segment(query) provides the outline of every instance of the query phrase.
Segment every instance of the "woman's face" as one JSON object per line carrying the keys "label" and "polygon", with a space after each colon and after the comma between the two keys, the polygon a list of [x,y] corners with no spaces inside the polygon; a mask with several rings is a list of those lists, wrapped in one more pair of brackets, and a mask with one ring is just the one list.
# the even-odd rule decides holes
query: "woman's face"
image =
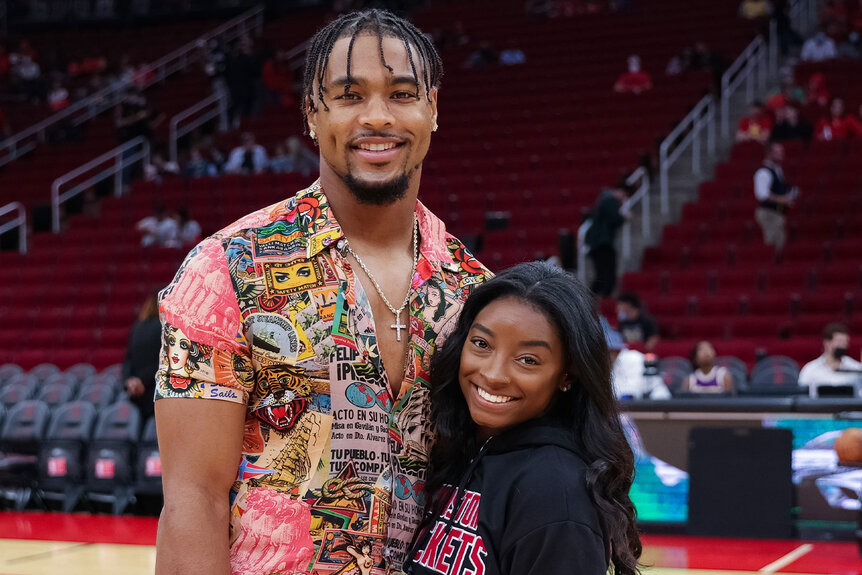
{"label": "woman's face", "polygon": [[712,345],[707,342],[701,342],[698,346],[696,357],[697,365],[700,366],[711,366],[715,360],[715,351]]}
{"label": "woman's face", "polygon": [[168,338],[169,349],[168,356],[171,369],[176,370],[180,369],[186,365],[189,355],[191,343],[182,333],[177,330],[172,330]]}
{"label": "woman's face", "polygon": [[484,436],[494,435],[506,429],[544,414],[558,391],[566,385],[563,350],[561,342],[555,328],[542,312],[516,298],[505,297],[488,304],[477,316],[470,329],[461,354],[459,376],[460,387],[465,398],[472,418]]}
{"label": "woman's face", "polygon": [[428,305],[432,308],[436,308],[440,303],[442,299],[442,295],[439,289],[432,288],[427,291]]}

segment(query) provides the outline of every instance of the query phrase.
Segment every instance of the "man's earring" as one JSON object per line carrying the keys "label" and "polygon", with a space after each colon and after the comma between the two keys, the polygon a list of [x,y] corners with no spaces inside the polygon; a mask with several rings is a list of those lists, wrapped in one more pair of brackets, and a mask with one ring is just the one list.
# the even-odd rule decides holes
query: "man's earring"
{"label": "man's earring", "polygon": [[439,127],[436,121],[435,120],[432,130],[434,132],[438,131],[438,127]]}
{"label": "man's earring", "polygon": [[309,136],[312,140],[316,140],[316,134],[314,130],[312,129],[310,130],[309,131]]}

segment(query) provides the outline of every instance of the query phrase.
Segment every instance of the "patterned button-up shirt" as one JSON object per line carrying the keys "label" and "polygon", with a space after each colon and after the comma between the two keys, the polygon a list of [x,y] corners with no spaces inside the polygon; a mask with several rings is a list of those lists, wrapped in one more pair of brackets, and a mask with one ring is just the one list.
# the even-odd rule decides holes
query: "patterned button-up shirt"
{"label": "patterned button-up shirt", "polygon": [[410,341],[406,371],[397,397],[392,396],[378,350],[372,313],[367,295],[345,256],[343,236],[318,182],[290,199],[245,217],[195,247],[159,299],[164,339],[155,399],[181,397],[239,402],[247,407],[241,459],[231,494],[231,562],[234,573],[261,575],[303,573],[382,573],[399,568],[423,509],[425,473],[432,436],[429,414],[429,367],[431,355],[453,328],[471,287],[485,280],[489,274],[420,202],[415,209],[421,235],[419,263],[412,284],[409,308]]}

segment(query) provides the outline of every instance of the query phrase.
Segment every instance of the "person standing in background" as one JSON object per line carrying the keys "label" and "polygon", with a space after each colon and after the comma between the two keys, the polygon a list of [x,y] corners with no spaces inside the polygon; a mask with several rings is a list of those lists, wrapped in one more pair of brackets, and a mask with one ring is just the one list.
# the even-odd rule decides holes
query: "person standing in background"
{"label": "person standing in background", "polygon": [[139,408],[144,423],[154,414],[155,375],[158,369],[162,330],[158,312],[157,293],[152,293],[143,303],[137,319],[131,329],[122,369],[122,381],[132,403]]}

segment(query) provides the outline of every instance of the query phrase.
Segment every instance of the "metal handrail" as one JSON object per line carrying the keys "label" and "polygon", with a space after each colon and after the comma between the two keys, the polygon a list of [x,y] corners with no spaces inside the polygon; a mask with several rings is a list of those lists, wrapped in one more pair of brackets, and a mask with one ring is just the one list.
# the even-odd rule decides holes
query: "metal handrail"
{"label": "metal handrail", "polygon": [[[170,121],[169,143],[170,151],[170,161],[178,162],[178,140],[205,123],[217,117],[219,118],[220,129],[224,130],[227,126],[227,100],[224,92],[213,94],[173,116]],[[189,118],[195,116],[207,108],[211,108],[190,122],[180,127],[180,123]]]}
{"label": "metal handrail", "polygon": [[[70,119],[76,126],[119,104],[125,95],[128,82],[117,82],[103,89],[34,125],[0,142],[0,152],[7,152],[0,159],[0,167],[33,150],[38,143],[42,143],[46,140],[48,128]],[[202,57],[200,46],[210,40],[220,38],[229,41],[248,33],[253,19],[253,28],[261,33],[263,21],[263,6],[257,6],[177,49],[163,57],[144,66],[155,73],[140,86],[146,89],[154,84],[163,82],[167,77],[185,69]],[[36,142],[26,141],[35,137]],[[72,119],[80,111],[81,115]]]}
{"label": "metal handrail", "polygon": [[[626,214],[630,213],[636,206],[641,205],[642,229],[642,236],[648,239],[650,232],[651,219],[650,210],[650,182],[645,168],[639,167],[626,178],[626,184],[633,185],[640,180],[640,185],[636,192],[621,205],[620,212]],[[592,224],[592,220],[588,219],[579,226],[577,234],[577,275],[582,282],[586,283],[586,257],[589,252],[589,248],[586,244],[586,235]],[[622,255],[618,265],[620,272],[627,267],[631,258],[631,222],[627,220],[622,229],[621,240],[621,249]]]}
{"label": "metal handrail", "polygon": [[[669,203],[669,170],[690,145],[692,149],[692,173],[697,175],[701,173],[700,158],[701,133],[705,126],[707,130],[707,138],[708,152],[711,156],[715,154],[716,145],[715,132],[715,104],[711,95],[706,95],[660,144],[659,170],[660,198],[662,216],[670,212]],[[680,141],[677,140],[685,133]]]}
{"label": "metal handrail", "polygon": [[722,92],[721,111],[722,136],[727,139],[730,135],[730,99],[742,83],[746,82],[746,102],[751,103],[754,99],[754,77],[756,73],[760,73],[761,90],[765,90],[766,76],[769,56],[767,44],[762,36],[757,36],[746,48],[733,64],[726,70],[721,79]]}
{"label": "metal handrail", "polygon": [[[60,207],[63,203],[76,196],[95,184],[113,176],[115,180],[115,196],[122,196],[122,176],[124,169],[141,160],[146,166],[150,160],[150,144],[144,136],[138,136],[57,178],[52,184],[51,192],[52,196],[52,230],[55,234],[60,232]],[[61,193],[60,189],[63,185],[109,161],[114,163],[95,175],[77,184],[70,189]],[[125,153],[139,147],[140,150],[127,155]]]}
{"label": "metal handrail", "polygon": [[19,236],[18,249],[21,254],[26,254],[28,250],[27,241],[27,222],[25,206],[20,202],[12,202],[0,208],[0,216],[17,211],[18,213],[16,218],[4,224],[0,225],[0,235],[17,228],[19,229]]}

